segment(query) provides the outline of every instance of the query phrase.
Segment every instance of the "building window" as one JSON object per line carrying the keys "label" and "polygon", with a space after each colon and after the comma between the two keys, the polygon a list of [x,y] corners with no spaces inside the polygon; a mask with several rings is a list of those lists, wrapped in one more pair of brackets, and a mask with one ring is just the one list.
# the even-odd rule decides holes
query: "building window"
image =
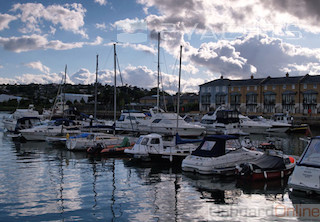
{"label": "building window", "polygon": [[241,99],[241,95],[239,94],[233,94],[235,95],[230,95],[230,107],[231,109],[235,109],[239,110],[241,104],[240,99]]}
{"label": "building window", "polygon": [[247,91],[251,90],[250,89],[250,86],[247,86]]}
{"label": "building window", "polygon": [[308,93],[304,93],[303,96],[303,107],[304,109],[309,111],[310,109],[313,113],[316,109],[317,103],[317,92],[310,92]]}
{"label": "building window", "polygon": [[313,84],[313,88],[316,89],[317,88],[317,84]]}
{"label": "building window", "polygon": [[254,90],[256,91],[257,90],[257,86],[254,86]]}
{"label": "building window", "polygon": [[283,88],[284,89],[286,89],[286,85],[284,83]]}
{"label": "building window", "polygon": [[264,112],[269,113],[273,113],[275,108],[275,102],[276,104],[275,98],[276,94],[272,93],[267,93],[269,94],[264,94]]}
{"label": "building window", "polygon": [[210,93],[211,89],[211,87],[208,87],[207,90],[208,93]]}
{"label": "building window", "polygon": [[307,84],[304,84],[304,89],[307,89]]}
{"label": "building window", "polygon": [[257,102],[257,94],[255,94],[249,93],[251,94],[247,94],[246,97],[246,104],[247,112],[256,112]]}
{"label": "building window", "polygon": [[264,90],[268,90],[268,86],[266,84],[264,87]]}
{"label": "building window", "polygon": [[226,92],[226,86],[222,86],[222,91],[225,92]]}
{"label": "building window", "polygon": [[218,91],[219,93],[219,86],[217,86],[215,88],[217,93]]}
{"label": "building window", "polygon": [[276,90],[274,89],[276,88],[274,84],[272,87],[272,90]]}
{"label": "building window", "polygon": [[226,102],[226,95],[224,94],[220,94],[222,95],[216,95],[216,103],[215,101],[216,105],[216,106],[220,106],[225,104]]}
{"label": "building window", "polygon": [[231,90],[232,91],[234,91],[234,87],[232,85]]}
{"label": "building window", "polygon": [[295,84],[292,84],[292,89],[295,89]]}
{"label": "building window", "polygon": [[238,89],[239,93],[241,89],[239,86]]}
{"label": "building window", "polygon": [[293,93],[289,93],[291,94],[282,94],[282,107],[284,112],[288,111],[292,113],[293,111],[294,113],[295,99],[295,94]]}

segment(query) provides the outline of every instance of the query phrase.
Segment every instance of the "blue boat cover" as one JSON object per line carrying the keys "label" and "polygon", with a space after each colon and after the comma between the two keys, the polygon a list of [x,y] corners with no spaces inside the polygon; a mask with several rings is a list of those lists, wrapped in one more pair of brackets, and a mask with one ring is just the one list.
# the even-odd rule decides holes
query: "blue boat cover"
{"label": "blue boat cover", "polygon": [[[196,150],[192,152],[192,155],[203,157],[218,157],[226,154],[226,141],[232,139],[238,139],[238,137],[237,136],[229,135],[212,135],[210,136],[205,137],[199,146]],[[216,143],[211,143],[214,145],[210,148],[212,149],[202,149],[203,145],[208,141],[213,141]]]}

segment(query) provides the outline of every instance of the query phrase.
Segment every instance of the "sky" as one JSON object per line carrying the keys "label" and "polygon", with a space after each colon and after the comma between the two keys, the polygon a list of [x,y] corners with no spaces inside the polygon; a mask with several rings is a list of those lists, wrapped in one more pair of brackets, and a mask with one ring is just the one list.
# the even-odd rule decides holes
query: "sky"
{"label": "sky", "polygon": [[182,92],[198,92],[201,84],[222,77],[232,79],[256,78],[285,76],[287,72],[292,76],[309,74],[318,75],[320,68],[320,23],[320,1],[316,0],[165,0],[86,0],[79,1],[65,0],[28,1],[9,0],[0,0],[0,84],[60,83],[67,65],[67,82],[73,84],[93,84],[96,77],[96,58],[98,54],[98,81],[103,84],[114,85],[114,44],[116,44],[117,62],[117,85],[130,85],[149,89],[157,86],[158,42],[157,37],[160,32],[160,84],[162,89],[170,93],[176,93],[178,88],[180,48],[182,45],[181,88]]}

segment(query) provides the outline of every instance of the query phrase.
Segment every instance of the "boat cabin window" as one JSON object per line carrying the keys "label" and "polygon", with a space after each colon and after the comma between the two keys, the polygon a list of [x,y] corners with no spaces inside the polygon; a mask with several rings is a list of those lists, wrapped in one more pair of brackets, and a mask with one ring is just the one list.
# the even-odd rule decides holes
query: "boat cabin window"
{"label": "boat cabin window", "polygon": [[139,138],[136,143],[136,144],[140,144],[143,138],[144,137],[139,137]]}
{"label": "boat cabin window", "polygon": [[141,145],[146,145],[148,143],[149,139],[150,138],[143,138],[142,143],[141,141]]}
{"label": "boat cabin window", "polygon": [[320,161],[319,163],[320,155],[320,140],[316,139],[313,139],[310,143],[305,154],[300,162],[300,164],[305,165],[320,166]]}
{"label": "boat cabin window", "polygon": [[129,119],[134,120],[137,119],[133,116],[127,116],[126,119],[131,120]]}
{"label": "boat cabin window", "polygon": [[118,120],[119,121],[124,121],[125,117],[124,115],[121,115]]}
{"label": "boat cabin window", "polygon": [[213,124],[214,122],[214,120],[204,119],[202,119],[200,123],[203,124]]}
{"label": "boat cabin window", "polygon": [[158,123],[163,119],[156,119],[151,123]]}
{"label": "boat cabin window", "polygon": [[153,144],[160,144],[160,139],[158,138],[153,138],[153,140],[152,138],[150,143]]}
{"label": "boat cabin window", "polygon": [[205,141],[202,146],[201,149],[202,150],[210,151],[216,143],[216,141]]}

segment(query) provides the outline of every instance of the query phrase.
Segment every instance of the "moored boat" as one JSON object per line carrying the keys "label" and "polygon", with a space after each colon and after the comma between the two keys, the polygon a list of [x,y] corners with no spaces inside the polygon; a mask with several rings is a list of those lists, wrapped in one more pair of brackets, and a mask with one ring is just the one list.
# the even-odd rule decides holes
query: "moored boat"
{"label": "moored boat", "polygon": [[243,178],[253,180],[266,180],[283,178],[289,176],[292,172],[295,166],[296,162],[294,158],[290,156],[285,155],[281,152],[273,150],[269,150],[259,158],[255,160],[240,164],[236,168],[237,175]]}
{"label": "moored boat", "polygon": [[199,147],[182,161],[182,170],[187,171],[196,172],[202,174],[220,174],[230,172],[234,172],[236,165],[246,162],[250,160],[256,159],[263,155],[263,153],[259,151],[251,150],[243,147],[238,140],[238,137],[230,135],[214,135],[205,137]]}
{"label": "moored boat", "polygon": [[298,161],[294,170],[288,181],[288,185],[295,190],[304,191],[308,193],[316,193],[320,194],[320,187],[319,183],[320,173],[320,136],[312,138],[306,147],[301,157]]}

